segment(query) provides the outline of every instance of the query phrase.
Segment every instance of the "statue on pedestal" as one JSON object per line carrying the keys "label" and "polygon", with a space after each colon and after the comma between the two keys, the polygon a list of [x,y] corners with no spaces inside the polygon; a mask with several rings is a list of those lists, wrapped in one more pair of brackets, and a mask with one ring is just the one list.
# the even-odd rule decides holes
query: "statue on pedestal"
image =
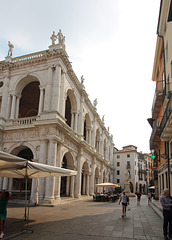
{"label": "statue on pedestal", "polygon": [[13,50],[14,46],[9,40],[8,43],[9,48],[8,52],[8,56],[11,56],[12,57]]}
{"label": "statue on pedestal", "polygon": [[55,31],[53,31],[53,33],[51,37],[50,38],[52,41],[52,45],[55,45],[55,41],[57,40],[57,36],[55,35]]}

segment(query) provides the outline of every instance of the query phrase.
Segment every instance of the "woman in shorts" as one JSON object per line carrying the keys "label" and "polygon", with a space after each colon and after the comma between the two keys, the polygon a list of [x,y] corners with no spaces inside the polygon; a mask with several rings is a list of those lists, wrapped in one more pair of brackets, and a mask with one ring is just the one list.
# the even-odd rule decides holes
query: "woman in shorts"
{"label": "woman in shorts", "polygon": [[119,201],[119,205],[121,201],[122,203],[122,217],[126,216],[126,208],[129,203],[129,198],[125,193],[124,191],[120,197]]}

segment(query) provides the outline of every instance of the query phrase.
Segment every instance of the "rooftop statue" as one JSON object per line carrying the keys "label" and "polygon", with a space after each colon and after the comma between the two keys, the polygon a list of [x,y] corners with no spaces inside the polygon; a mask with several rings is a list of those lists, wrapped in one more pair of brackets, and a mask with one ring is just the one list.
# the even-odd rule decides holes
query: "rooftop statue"
{"label": "rooftop statue", "polygon": [[53,33],[51,37],[50,38],[52,41],[52,45],[55,45],[55,41],[57,40],[57,36],[55,35],[55,31],[53,31]]}
{"label": "rooftop statue", "polygon": [[57,35],[59,42],[59,44],[64,44],[65,38],[62,33],[61,30],[62,29],[60,29]]}
{"label": "rooftop statue", "polygon": [[104,123],[105,114],[104,116],[103,114],[102,121]]}
{"label": "rooftop statue", "polygon": [[85,80],[82,74],[81,79],[81,84],[83,85],[84,84],[84,80]]}
{"label": "rooftop statue", "polygon": [[8,52],[8,56],[12,56],[14,46],[9,40],[8,43],[9,48]]}
{"label": "rooftop statue", "polygon": [[97,105],[97,97],[93,102],[94,107],[98,106]]}

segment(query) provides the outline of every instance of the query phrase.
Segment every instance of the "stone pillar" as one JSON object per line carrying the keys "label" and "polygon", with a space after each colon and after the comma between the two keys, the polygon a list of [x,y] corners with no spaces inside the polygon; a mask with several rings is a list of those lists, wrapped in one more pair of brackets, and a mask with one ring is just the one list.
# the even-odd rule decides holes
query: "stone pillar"
{"label": "stone pillar", "polygon": [[10,95],[9,94],[8,98],[7,102],[8,100],[7,107],[6,118],[9,119],[10,118],[11,104],[12,100],[12,96]]}
{"label": "stone pillar", "polygon": [[43,106],[44,94],[44,89],[40,87],[40,93],[39,104],[38,115],[40,115],[41,114],[43,110]]}
{"label": "stone pillar", "polygon": [[45,91],[45,95],[44,110],[46,112],[50,112],[51,108],[52,91],[52,69],[50,66],[48,69],[48,77],[46,86]]}
{"label": "stone pillar", "polygon": [[53,100],[51,104],[51,110],[53,111],[57,111],[59,110],[59,106],[60,92],[61,76],[61,67],[57,65],[55,71],[53,82],[52,94],[52,98]]}
{"label": "stone pillar", "polygon": [[77,168],[76,183],[76,191],[75,195],[76,194],[75,196],[79,198],[81,195],[81,183],[82,169],[82,165],[81,161],[82,161],[81,153],[79,153],[77,157]]}
{"label": "stone pillar", "polygon": [[74,131],[74,112],[72,110],[71,115],[71,127]]}
{"label": "stone pillar", "polygon": [[95,171],[96,163],[95,165],[96,160],[94,157],[91,167],[91,172],[90,187],[90,195],[93,195],[94,193],[94,192],[95,186],[94,188],[95,184]]}
{"label": "stone pillar", "polygon": [[89,131],[90,130],[86,129],[86,142],[89,143]]}
{"label": "stone pillar", "polygon": [[92,141],[92,145],[95,149],[96,137],[96,124],[95,119],[94,117],[93,126],[93,132]]}
{"label": "stone pillar", "polygon": [[[45,196],[44,200],[46,200],[50,201],[54,200],[55,181],[55,177],[47,177],[46,179],[46,183]],[[57,150],[57,142],[55,140],[51,139],[49,142],[48,151],[48,164],[54,166],[56,166]]]}
{"label": "stone pillar", "polygon": [[86,174],[84,172],[83,179],[83,195],[87,194],[86,193]]}
{"label": "stone pillar", "polygon": [[16,96],[17,95],[13,94],[12,99],[12,103],[11,112],[10,119],[14,119],[15,115],[16,107]]}
{"label": "stone pillar", "polygon": [[[46,164],[47,148],[47,140],[45,139],[46,140],[41,140],[40,147],[39,159],[39,163]],[[39,181],[39,199],[43,199],[45,195],[45,186],[46,178],[40,178]]]}
{"label": "stone pillar", "polygon": [[3,90],[2,100],[1,111],[1,117],[6,118],[8,103],[7,105],[8,96],[9,82],[9,78],[7,75],[5,78]]}
{"label": "stone pillar", "polygon": [[3,181],[3,185],[2,190],[5,189],[7,190],[8,188],[8,177],[4,177]]}
{"label": "stone pillar", "polygon": [[89,179],[90,177],[89,172],[86,176],[87,180],[86,183],[87,181],[86,188],[86,194],[88,197],[89,193]]}
{"label": "stone pillar", "polygon": [[84,96],[81,96],[80,107],[80,112],[79,127],[79,133],[82,137],[83,135],[83,123],[84,125],[83,118],[83,110]]}
{"label": "stone pillar", "polygon": [[12,190],[13,180],[12,178],[9,178],[9,182],[8,187],[9,190]]}
{"label": "stone pillar", "polygon": [[[55,188],[56,186],[55,191],[55,199],[60,199],[60,193],[61,181],[61,177],[59,176],[60,177],[56,177],[56,183]],[[57,167],[61,167],[62,155],[62,144],[58,144],[57,155],[57,160],[56,165]]]}
{"label": "stone pillar", "polygon": [[75,115],[74,127],[74,131],[77,132],[78,132],[77,128],[78,124],[78,114],[76,110]]}
{"label": "stone pillar", "polygon": [[60,113],[63,115],[61,116],[65,116],[65,99],[66,101],[64,91],[65,76],[65,72],[62,72],[61,83],[61,88],[60,95],[61,93],[60,97],[61,95],[60,100]]}
{"label": "stone pillar", "polygon": [[20,98],[22,96],[17,96],[16,103],[16,109],[15,118],[17,119],[19,114],[19,110]]}
{"label": "stone pillar", "polygon": [[69,196],[70,184],[70,178],[71,177],[67,176],[66,187],[66,196]]}
{"label": "stone pillar", "polygon": [[91,127],[89,130],[89,144],[91,145],[92,144],[91,141]]}
{"label": "stone pillar", "polygon": [[70,191],[70,197],[74,197],[74,186],[75,176],[71,176],[70,178],[71,178]]}

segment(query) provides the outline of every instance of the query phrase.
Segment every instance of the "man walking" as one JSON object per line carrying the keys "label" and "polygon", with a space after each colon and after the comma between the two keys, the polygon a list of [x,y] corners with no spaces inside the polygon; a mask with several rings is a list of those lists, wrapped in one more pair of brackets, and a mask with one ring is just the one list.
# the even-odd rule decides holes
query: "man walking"
{"label": "man walking", "polygon": [[163,223],[163,227],[164,239],[168,240],[167,234],[168,224],[169,226],[169,238],[172,239],[172,199],[170,198],[170,194],[169,189],[165,188],[167,189],[164,189],[162,197],[160,199],[161,205],[162,203],[163,213],[164,220]]}

